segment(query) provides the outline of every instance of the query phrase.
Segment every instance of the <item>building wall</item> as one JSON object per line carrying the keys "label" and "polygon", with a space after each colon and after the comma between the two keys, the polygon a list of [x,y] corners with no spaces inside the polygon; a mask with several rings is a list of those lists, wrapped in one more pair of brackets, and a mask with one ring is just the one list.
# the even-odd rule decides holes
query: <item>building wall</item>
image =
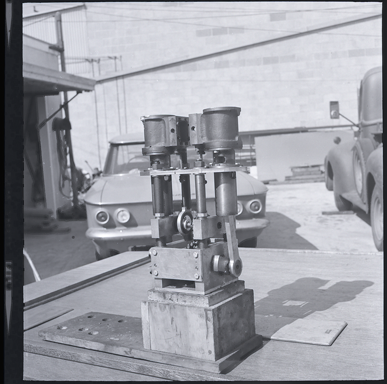
{"label": "building wall", "polygon": [[[69,201],[70,193],[70,184],[67,180],[60,189],[60,173],[56,134],[52,129],[52,119],[44,126],[38,130],[38,125],[57,110],[62,102],[60,95],[48,96],[36,96],[33,98],[25,94],[23,101],[24,113],[24,143],[25,153],[30,161],[34,173],[42,179],[44,197],[41,199],[37,199],[33,186],[33,180],[25,158],[24,162],[24,207],[43,207],[52,209],[55,217],[57,208],[61,207]],[[23,62],[38,65],[47,68],[58,70],[58,54],[49,49],[47,43],[27,36],[23,36]],[[56,114],[56,117],[63,117],[62,110]]]}
{"label": "building wall", "polygon": [[[52,129],[52,118],[45,126],[41,128],[39,133],[41,146],[45,192],[46,208],[52,209],[56,218],[56,210],[67,203],[71,200],[70,191],[70,180],[65,181],[62,186],[60,175],[60,167],[58,154],[56,133]],[[58,108],[61,102],[60,96],[58,95],[53,96],[39,97],[38,100],[39,122],[52,115]],[[55,116],[63,119],[62,112],[58,112]],[[67,178],[69,179],[70,175],[68,171]]]}
{"label": "building wall", "polygon": [[381,13],[381,3],[371,2],[180,2],[130,2],[126,3],[86,3],[85,15],[89,57],[100,58],[99,63],[94,62],[94,75],[149,68],[149,70],[136,75],[114,79],[96,86],[94,94],[81,94],[70,106],[75,161],[83,168],[85,159],[93,166],[101,166],[106,154],[107,140],[120,133],[142,131],[140,116],[150,114],[169,114],[184,115],[201,111],[205,108],[230,105],[242,107],[239,123],[240,131],[340,124],[347,124],[346,120],[329,120],[329,100],[339,100],[341,112],[352,120],[357,121],[357,91],[361,78],[367,70],[382,63],[381,19],[353,24],[291,39],[286,39],[161,69],[151,70],[157,65],[217,52],[222,50],[264,41],[365,16],[369,13]]}

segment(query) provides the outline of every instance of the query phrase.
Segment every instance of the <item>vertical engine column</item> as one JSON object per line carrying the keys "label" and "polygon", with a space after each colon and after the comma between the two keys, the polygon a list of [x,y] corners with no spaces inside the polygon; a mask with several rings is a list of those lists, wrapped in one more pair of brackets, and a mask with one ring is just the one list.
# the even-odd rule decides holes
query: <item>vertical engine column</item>
{"label": "vertical engine column", "polygon": [[[235,149],[242,147],[238,134],[238,119],[241,109],[237,107],[206,108],[202,114],[192,114],[187,117],[168,115],[153,115],[140,118],[144,124],[145,142],[143,154],[150,157],[150,167],[147,173],[151,178],[154,219],[151,220],[152,236],[156,241],[156,246],[150,249],[151,265],[150,271],[154,280],[154,288],[148,291],[148,300],[142,303],[142,317],[144,348],[156,351],[216,362],[234,353],[247,352],[263,343],[261,337],[255,334],[254,304],[253,291],[245,288],[243,281],[238,279],[242,272],[242,262],[239,256],[236,234],[237,194],[237,172],[246,168],[235,164]],[[216,215],[210,216],[207,211],[206,180],[209,176],[214,178]],[[173,211],[172,177],[178,177],[181,185],[181,211]],[[195,146],[199,158],[192,165],[187,162],[187,150],[188,146]],[[181,166],[175,168],[170,165],[172,155],[180,156]],[[203,156],[208,151],[212,152],[213,163],[206,164]],[[191,198],[190,177],[195,181],[195,202]],[[184,241],[179,247],[171,238],[178,234]]]}

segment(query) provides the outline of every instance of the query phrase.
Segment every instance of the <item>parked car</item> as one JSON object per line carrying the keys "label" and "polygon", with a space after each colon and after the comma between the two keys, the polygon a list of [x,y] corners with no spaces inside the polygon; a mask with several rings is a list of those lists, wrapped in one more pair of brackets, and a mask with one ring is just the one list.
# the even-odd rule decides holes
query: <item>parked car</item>
{"label": "parked car", "polygon": [[[116,136],[111,140],[102,175],[92,186],[87,193],[84,200],[86,205],[88,226],[86,236],[92,240],[96,248],[96,258],[100,260],[123,252],[143,246],[150,247],[155,245],[155,240],[151,236],[151,228],[150,221],[153,217],[150,176],[141,176],[139,171],[146,170],[149,166],[149,157],[143,156],[141,151],[144,146],[144,138],[131,134]],[[261,182],[244,172],[237,171],[238,211],[236,223],[236,229],[239,246],[256,247],[257,243],[257,237],[268,224],[265,214],[265,208],[267,187]],[[208,174],[206,188],[207,208],[209,215],[215,215],[215,197],[213,176]],[[174,207],[177,212],[181,209],[181,187],[177,176],[173,175],[173,189]],[[191,188],[193,209],[195,205],[195,193],[194,180],[191,175]],[[192,162],[196,159],[194,149],[188,148],[188,160]],[[213,155],[209,152],[206,156]]]}
{"label": "parked car", "polygon": [[[339,211],[351,210],[353,207],[357,207],[370,215],[373,239],[377,250],[382,251],[384,246],[383,217],[384,210],[383,205],[383,145],[382,141],[383,131],[382,104],[382,67],[377,67],[366,72],[360,85],[358,108],[358,129],[354,135],[353,140],[343,143],[336,141],[336,146],[330,150],[325,159],[325,182],[328,190],[333,191],[335,203]],[[338,102],[331,102],[331,118],[337,118],[344,115],[340,115]]]}

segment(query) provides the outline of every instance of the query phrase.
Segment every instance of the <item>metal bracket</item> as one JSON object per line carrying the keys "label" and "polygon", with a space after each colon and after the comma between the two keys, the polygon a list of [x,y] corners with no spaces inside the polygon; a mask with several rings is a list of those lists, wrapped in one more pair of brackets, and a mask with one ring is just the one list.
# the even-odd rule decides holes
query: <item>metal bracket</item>
{"label": "metal bracket", "polygon": [[236,221],[235,216],[226,216],[224,222],[225,220],[225,226],[227,239],[227,243],[230,261],[229,264],[229,269],[231,274],[237,277],[241,276],[242,270],[242,262],[239,256],[238,243],[236,236]]}
{"label": "metal bracket", "polygon": [[222,217],[214,216],[208,216],[204,218],[195,218],[193,221],[193,238],[196,240],[201,240],[209,238],[223,238],[224,231],[224,221]]}
{"label": "metal bracket", "polygon": [[169,237],[178,232],[175,229],[177,217],[175,215],[171,215],[171,216],[160,218],[155,218],[151,219],[151,228],[152,238],[158,239],[159,238],[166,237],[164,236]]}

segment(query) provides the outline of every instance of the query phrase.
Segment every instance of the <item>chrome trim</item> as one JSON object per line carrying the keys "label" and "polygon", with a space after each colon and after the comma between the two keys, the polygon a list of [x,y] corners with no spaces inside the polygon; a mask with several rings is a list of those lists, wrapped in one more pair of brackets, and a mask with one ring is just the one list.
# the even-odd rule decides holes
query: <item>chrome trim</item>
{"label": "chrome trim", "polygon": [[[112,240],[118,240],[125,239],[129,240],[136,239],[147,238],[151,239],[151,225],[145,225],[136,227],[107,229],[105,228],[89,228],[86,232],[86,237],[97,240],[103,240],[107,241]],[[236,231],[238,232],[248,230],[259,230],[267,227],[269,223],[268,219],[262,218],[256,218],[248,220],[236,220]]]}
{"label": "chrome trim", "polygon": [[[110,217],[109,212],[107,210],[103,209],[99,209],[95,214],[95,219],[98,224],[103,225],[107,223],[109,221]],[[100,221],[97,219],[97,215],[102,212],[105,212],[107,215],[107,220],[105,221]]]}
{"label": "chrome trim", "polygon": [[[117,210],[116,208],[114,215],[115,213],[115,217],[120,224],[125,224],[129,222],[131,217],[131,214],[129,210],[125,208],[118,208]],[[118,215],[120,211],[125,211],[127,212],[129,216],[127,220],[123,222],[119,220]]]}
{"label": "chrome trim", "polygon": [[[249,211],[253,214],[257,214],[261,212],[263,208],[263,204],[262,204],[261,200],[260,200],[256,198],[256,199],[251,200],[247,203],[247,207]],[[253,211],[251,208],[251,204],[255,202],[258,202],[260,206],[258,211]]]}
{"label": "chrome trim", "polygon": [[[237,204],[238,208],[238,212],[236,216],[238,216],[242,214],[244,210],[244,208],[242,202],[241,203],[238,199]],[[240,207],[241,209],[241,210],[239,209]]]}

